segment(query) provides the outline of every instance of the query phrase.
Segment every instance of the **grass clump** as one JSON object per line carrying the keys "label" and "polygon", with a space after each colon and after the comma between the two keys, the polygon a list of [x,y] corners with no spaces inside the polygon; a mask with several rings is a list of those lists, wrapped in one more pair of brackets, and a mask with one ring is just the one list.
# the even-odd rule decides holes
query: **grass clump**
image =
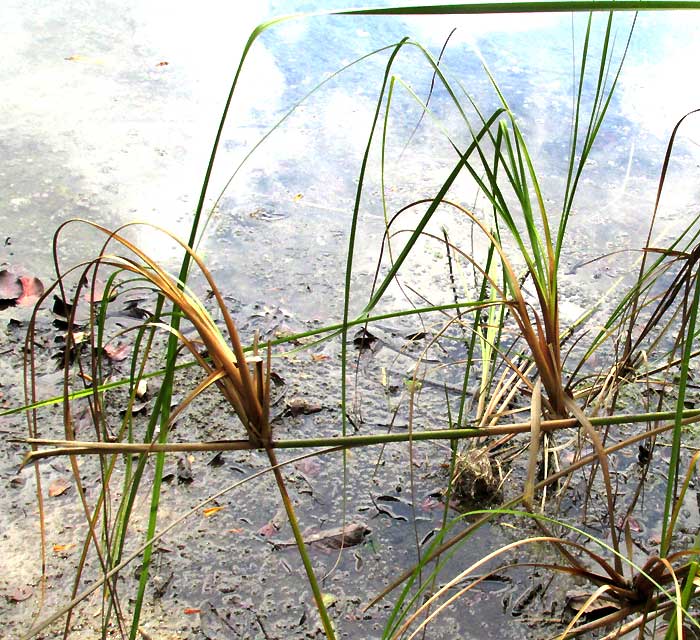
{"label": "grass clump", "polygon": [[[441,524],[429,545],[417,544],[418,562],[373,602],[403,585],[384,629],[385,638],[416,637],[453,603],[496,572],[512,570],[511,551],[544,547],[554,550],[556,560],[529,563],[545,571],[587,581],[592,590],[560,637],[574,637],[614,625],[617,633],[645,628],[671,611],[664,633],[669,638],[698,623],[691,617],[697,593],[697,542],[678,548],[677,521],[699,456],[693,457],[684,476],[681,472],[681,430],[699,416],[685,406],[695,349],[699,303],[697,232],[691,224],[668,248],[652,246],[653,219],[636,282],[587,345],[580,363],[567,361],[566,341],[573,338],[560,326],[561,273],[576,196],[586,164],[611,103],[632,33],[633,23],[621,49],[614,48],[614,15],[607,14],[593,54],[597,23],[591,14],[586,24],[576,80],[569,157],[561,211],[551,213],[524,132],[492,73],[485,69],[498,105],[490,112],[444,71],[442,63],[417,43],[404,39],[382,50],[388,56],[358,179],[348,244],[342,320],[333,324],[261,346],[255,333],[246,345],[203,259],[194,251],[216,152],[241,69],[258,35],[283,19],[263,24],[251,34],[235,77],[216,138],[188,242],[178,241],[185,257],[176,277],[129,239],[128,226],[112,232],[90,221],[79,221],[104,235],[104,244],[94,259],[62,272],[55,242],[57,282],[40,300],[34,315],[56,290],[67,312],[64,355],[63,440],[46,439],[39,430],[33,319],[27,338],[28,464],[35,462],[40,496],[39,460],[56,455],[68,455],[87,528],[70,600],[61,611],[37,623],[26,637],[34,637],[65,614],[64,635],[69,635],[73,608],[93,590],[102,588],[102,634],[142,635],[141,616],[156,539],[165,456],[170,452],[260,450],[265,453],[297,545],[324,635],[336,637],[328,596],[317,578],[277,455],[279,448],[314,448],[313,455],[343,450],[343,476],[347,476],[347,449],[405,442],[413,494],[414,447],[423,439],[449,442],[449,470]],[[383,191],[386,226],[375,280],[361,313],[351,316],[351,297],[361,209],[374,150],[381,149],[379,173],[384,177],[387,129],[397,92],[404,88],[394,68],[406,50],[416,50],[459,116],[466,144],[445,133],[455,158],[446,179],[431,197],[411,200],[391,214]],[[406,316],[442,318],[406,383],[408,429],[405,433],[349,433],[350,329]],[[295,340],[336,336],[341,337],[341,430],[335,437],[273,438],[270,407],[273,349],[285,350]],[[646,480],[643,474],[631,499],[623,503],[611,454],[643,443],[651,457],[656,436],[672,433],[658,552],[638,563],[629,524]],[[410,296],[404,309],[379,314],[380,306],[424,241],[445,251],[454,303],[436,305],[424,296],[418,306]],[[455,407],[446,389],[447,427],[419,430],[413,418],[422,392],[428,350],[458,344],[461,388]],[[216,386],[237,417],[229,439],[212,442],[172,442],[174,420],[207,388]],[[645,7],[644,3],[492,3],[338,12],[347,14],[478,13]],[[101,357],[111,338],[135,335],[125,415],[115,430]],[[519,518],[517,538],[446,578],[457,549],[496,519]],[[597,495],[605,505],[602,535],[592,535],[584,520],[570,523],[557,513],[577,473],[584,471],[588,497]],[[122,291],[148,289],[157,301],[151,316],[112,337],[107,335],[109,311]],[[160,372],[162,383],[145,429],[139,433],[132,412],[159,332],[168,337]],[[130,550],[135,504],[145,485],[149,458],[155,457],[148,519],[141,544]],[[658,404],[639,414],[621,410],[625,388],[662,385]],[[472,229],[484,252],[471,251],[452,231],[434,232],[432,222],[447,211]],[[89,499],[77,460],[86,455],[98,456],[101,492]],[[73,402],[87,397],[95,438],[77,440],[74,426]],[[485,212],[455,201],[454,185],[466,175],[477,187]],[[217,321],[187,285],[194,266],[203,277],[222,322]],[[140,556],[139,586],[131,602],[122,595],[119,572]],[[173,403],[183,352],[198,380],[179,403]],[[497,508],[454,519],[448,513],[453,500],[476,504],[493,503]],[[103,574],[86,592],[79,589],[91,548]],[[614,612],[584,625],[578,622],[603,597],[614,603]],[[91,304],[83,327],[74,316],[87,287]],[[411,91],[420,108],[444,132],[438,113]],[[615,353],[611,363],[591,374],[591,362],[606,351]],[[662,169],[657,209],[673,147],[672,138]],[[474,274],[459,292],[455,272]],[[573,429],[568,445],[559,444],[559,433]],[[106,277],[106,295],[96,296],[97,282]],[[663,7],[690,7],[697,3],[666,2]],[[560,451],[573,451],[568,464],[561,464]],[[626,433],[612,431],[619,424],[635,425]],[[69,279],[78,281],[70,297]]]}

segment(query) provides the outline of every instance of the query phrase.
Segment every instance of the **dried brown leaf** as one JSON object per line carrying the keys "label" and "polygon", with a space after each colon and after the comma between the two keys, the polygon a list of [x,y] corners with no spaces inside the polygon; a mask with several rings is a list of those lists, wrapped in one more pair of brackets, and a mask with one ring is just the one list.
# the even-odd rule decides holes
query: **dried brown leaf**
{"label": "dried brown leaf", "polygon": [[70,488],[71,484],[68,480],[63,478],[59,478],[51,483],[48,489],[48,493],[49,497],[56,497],[61,495],[67,491]]}

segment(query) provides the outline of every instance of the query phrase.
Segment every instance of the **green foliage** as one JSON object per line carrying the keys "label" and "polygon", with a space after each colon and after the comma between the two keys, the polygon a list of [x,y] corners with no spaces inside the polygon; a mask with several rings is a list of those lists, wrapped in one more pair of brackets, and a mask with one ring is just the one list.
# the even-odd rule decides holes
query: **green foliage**
{"label": "green foliage", "polygon": [[[368,55],[388,54],[358,177],[348,244],[341,320],[334,324],[269,343],[263,357],[256,342],[244,345],[204,262],[194,250],[206,225],[205,203],[218,148],[245,61],[258,36],[279,23],[305,16],[287,16],[260,25],[250,36],[237,69],[218,128],[179,271],[176,278],[127,238],[124,228],[112,232],[95,225],[106,237],[103,250],[92,260],[64,274],[57,270],[58,280],[38,306],[57,288],[68,303],[64,284],[69,275],[81,272],[94,291],[98,270],[109,268],[107,292],[131,282],[159,293],[154,317],[137,328],[130,378],[119,383],[105,381],[99,357],[92,357],[87,387],[71,388],[70,347],[78,342],[68,318],[64,396],[65,440],[41,439],[36,414],[51,401],[39,401],[34,386],[34,320],[27,337],[28,370],[29,464],[53,455],[69,455],[89,530],[82,551],[71,599],[64,610],[37,624],[26,637],[32,637],[67,612],[66,635],[73,608],[96,588],[104,589],[103,636],[112,622],[132,639],[138,636],[154,541],[160,538],[158,520],[165,456],[168,451],[265,449],[289,520],[325,632],[332,639],[336,632],[313,569],[275,452],[280,448],[332,447],[321,452],[388,443],[443,439],[451,441],[451,474],[461,442],[483,437],[502,438],[537,430],[530,443],[531,462],[540,454],[540,434],[576,427],[592,443],[593,453],[579,456],[566,468],[535,482],[533,463],[528,470],[527,494],[512,497],[499,509],[479,513],[479,519],[451,538],[465,518],[450,520],[446,501],[442,526],[414,570],[402,576],[392,588],[405,582],[385,627],[385,637],[400,637],[445,591],[429,594],[457,547],[494,518],[521,514],[511,510],[521,502],[530,511],[533,494],[580,469],[601,470],[608,507],[610,546],[573,525],[526,513],[543,535],[520,539],[473,564],[459,579],[515,548],[537,543],[552,545],[563,558],[562,564],[546,564],[548,570],[576,575],[598,586],[589,604],[606,592],[612,593],[627,616],[649,607],[661,613],[673,606],[682,618],[694,604],[698,548],[673,550],[675,523],[691,474],[678,492],[682,427],[698,418],[698,412],[684,408],[693,357],[700,292],[693,224],[667,249],[646,245],[637,282],[615,309],[579,363],[565,372],[559,312],[559,269],[581,176],[612,99],[632,32],[618,58],[612,44],[613,14],[609,13],[602,33],[600,54],[593,55],[594,18],[588,17],[577,81],[565,188],[558,216],[547,210],[534,159],[518,122],[494,76],[485,68],[499,104],[490,114],[479,107],[479,97],[467,94],[424,47],[406,38]],[[459,326],[466,356],[462,394],[454,425],[448,396],[449,429],[392,434],[348,435],[348,330],[389,318],[453,312],[436,340]],[[470,142],[463,149],[447,136],[456,156],[448,176],[431,197],[410,202],[391,216],[384,197],[388,264],[381,270],[361,312],[353,319],[351,305],[355,252],[373,151],[380,146],[382,185],[385,168],[387,129],[397,91],[406,90],[439,130],[446,131],[437,114],[394,74],[397,63],[408,50],[417,52],[461,118]],[[340,336],[342,353],[341,405],[343,420],[341,437],[274,441],[269,426],[271,348],[286,347],[299,338],[327,339]],[[639,567],[623,552],[617,532],[617,510],[609,466],[610,453],[669,430],[672,434],[660,556]],[[459,260],[473,268],[472,299],[460,300],[453,282],[455,302],[379,314],[378,307],[421,240],[441,241],[450,260]],[[452,4],[325,12],[340,15],[407,15],[700,8],[700,2],[577,1]],[[222,443],[171,443],[168,438],[175,416],[210,385],[220,390],[242,423],[243,437]],[[678,377],[674,391],[675,409],[623,414],[617,401],[622,387],[646,380],[639,363],[651,346],[662,352],[656,374]],[[131,411],[150,356],[157,331],[168,335],[160,388],[146,431],[139,439],[133,430]],[[428,225],[445,208],[467,221],[487,246],[485,262],[461,247],[461,238],[431,236]],[[143,485],[148,456],[156,456],[148,524],[139,550],[124,558],[135,500]],[[588,360],[614,337],[622,336],[626,348],[595,383],[587,386],[579,375]],[[100,455],[102,492],[92,506],[84,496],[76,456]],[[117,573],[142,554],[140,576],[129,623],[118,594]],[[110,439],[104,416],[108,392],[120,384],[129,391],[128,409],[116,437]],[[187,285],[193,263],[205,277],[226,325],[223,333]],[[78,442],[72,429],[71,401],[89,397],[98,440]],[[471,177],[491,210],[484,214],[449,200],[451,189],[464,174]],[[100,354],[110,337],[106,333],[110,295],[89,316],[91,352]],[[601,425],[655,422],[655,428],[610,446],[601,435]],[[177,372],[184,366],[196,367],[206,376],[172,412]],[[89,590],[78,593],[83,569],[91,545],[97,553],[104,577]],[[532,421],[510,423],[502,417],[516,395],[532,396]],[[108,508],[113,472],[121,454],[127,454],[120,501],[113,517]],[[418,210],[418,219],[399,251],[391,244],[397,221]],[[600,554],[547,529],[558,524],[599,544]],[[253,149],[269,136],[307,98],[327,84],[325,79],[292,108]],[[406,382],[411,406],[423,385],[416,374]],[[474,377],[478,378],[477,406],[471,411],[467,392]],[[658,294],[671,265],[682,266],[666,291]],[[183,318],[197,329],[196,341],[181,331]],[[670,349],[659,347],[674,330],[677,337]],[[624,577],[623,563],[636,571],[632,583]],[[113,256],[111,245],[117,245],[125,255]],[[192,357],[189,363],[180,362],[183,350]],[[419,629],[435,616],[437,609],[420,623]],[[664,166],[664,177],[673,144],[672,139]],[[81,358],[75,364],[86,379]],[[505,337],[514,327],[518,337]],[[649,265],[645,257],[659,254]]]}

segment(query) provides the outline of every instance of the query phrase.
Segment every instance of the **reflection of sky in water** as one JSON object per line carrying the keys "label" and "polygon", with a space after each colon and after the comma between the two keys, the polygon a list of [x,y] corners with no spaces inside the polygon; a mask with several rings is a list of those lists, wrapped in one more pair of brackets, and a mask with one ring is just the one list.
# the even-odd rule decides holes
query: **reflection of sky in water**
{"label": "reflection of sky in water", "polygon": [[[218,119],[244,41],[254,25],[270,15],[314,8],[308,3],[257,3],[244,11],[228,3],[172,10],[168,3],[98,4],[67,8],[51,3],[37,2],[5,10],[0,36],[4,65],[0,73],[6,96],[2,106],[2,218],[19,221],[7,260],[46,265],[48,236],[59,221],[75,215],[91,216],[110,226],[135,218],[148,219],[186,235]],[[412,35],[436,56],[453,25],[457,27],[444,56],[444,69],[458,92],[460,82],[488,113],[497,103],[480,64],[485,60],[523,126],[552,212],[560,208],[570,125],[572,72],[572,18],[567,15],[436,17],[426,19],[321,17],[284,23],[263,34],[253,48],[236,96],[212,181],[210,206],[246,153],[293,103],[336,69],[373,50]],[[212,264],[243,298],[285,298],[303,290],[312,309],[333,296],[336,311],[350,215],[361,160],[388,53],[382,53],[354,66],[309,98],[256,152],[228,188],[218,208],[205,246]],[[700,15],[680,12],[642,14],[609,116],[601,131],[576,207],[575,262],[637,239],[649,216],[665,144],[678,117],[699,104],[692,65]],[[426,116],[409,147],[403,148],[422,110],[403,88],[397,87],[388,130],[386,187],[392,209],[435,192],[456,158],[448,143]],[[680,134],[663,213],[669,218],[695,204],[694,174],[700,137],[693,120]],[[378,251],[382,218],[378,151],[371,156],[361,221],[358,273],[370,274]],[[394,72],[424,99],[430,84],[430,69],[413,46],[401,54]],[[430,105],[460,146],[469,138],[444,88],[437,84]],[[475,195],[468,180],[459,180],[450,195],[471,204]],[[619,15],[616,46],[620,51],[631,15]],[[585,16],[573,20],[577,56],[582,44]],[[321,272],[329,283],[315,294],[313,284]],[[146,240],[155,251],[171,244]],[[604,19],[598,16],[595,31],[598,35]]]}

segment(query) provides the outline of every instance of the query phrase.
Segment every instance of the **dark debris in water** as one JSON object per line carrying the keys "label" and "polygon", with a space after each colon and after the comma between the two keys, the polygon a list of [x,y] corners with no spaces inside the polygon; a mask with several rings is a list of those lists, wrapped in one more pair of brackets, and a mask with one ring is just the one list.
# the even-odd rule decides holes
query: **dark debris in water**
{"label": "dark debris in water", "polygon": [[366,329],[362,328],[356,332],[353,338],[353,343],[358,350],[362,350],[370,348],[377,339],[377,337]]}

